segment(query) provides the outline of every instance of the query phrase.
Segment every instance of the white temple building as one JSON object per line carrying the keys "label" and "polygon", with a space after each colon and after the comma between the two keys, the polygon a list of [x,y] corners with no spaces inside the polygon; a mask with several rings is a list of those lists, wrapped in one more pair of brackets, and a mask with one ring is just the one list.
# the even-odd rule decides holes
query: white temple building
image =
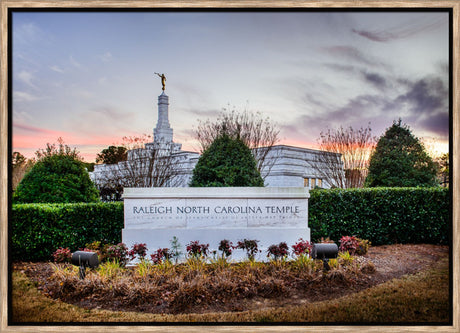
{"label": "white temple building", "polygon": [[[181,150],[181,144],[173,142],[173,130],[169,122],[169,97],[163,92],[158,98],[158,120],[156,126],[153,130],[154,142],[145,144],[145,148],[128,151],[127,161],[120,162],[116,165],[99,164],[94,166],[94,172],[90,173],[92,179],[100,189],[105,183],[118,181],[121,187],[157,187],[161,186],[176,187],[187,187],[192,177],[193,170],[200,157],[200,153]],[[274,145],[265,159],[266,166],[260,170],[266,187],[287,187],[330,188],[331,184],[319,173],[318,156],[325,153],[324,151],[284,145]],[[156,154],[156,160],[164,160],[166,164],[174,164],[174,175],[164,183],[158,180],[164,170],[154,171],[148,161],[152,154]],[[153,176],[151,180],[141,179],[126,183],[127,178],[135,179],[134,170],[141,169],[151,174],[157,172],[159,176]],[[340,154],[326,153],[331,155],[335,160],[339,161],[340,165],[343,170]]]}

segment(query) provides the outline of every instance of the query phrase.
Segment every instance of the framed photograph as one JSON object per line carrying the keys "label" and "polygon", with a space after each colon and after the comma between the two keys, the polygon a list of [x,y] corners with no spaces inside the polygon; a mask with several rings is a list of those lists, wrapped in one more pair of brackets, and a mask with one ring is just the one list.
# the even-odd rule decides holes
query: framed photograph
{"label": "framed photograph", "polygon": [[5,1],[1,3],[1,239],[1,328],[6,332],[33,329],[37,331],[133,329],[144,331],[184,330],[303,331],[356,329],[389,331],[458,331],[458,190],[456,184],[458,161],[459,4],[455,1],[338,1],[237,1],[159,1]]}

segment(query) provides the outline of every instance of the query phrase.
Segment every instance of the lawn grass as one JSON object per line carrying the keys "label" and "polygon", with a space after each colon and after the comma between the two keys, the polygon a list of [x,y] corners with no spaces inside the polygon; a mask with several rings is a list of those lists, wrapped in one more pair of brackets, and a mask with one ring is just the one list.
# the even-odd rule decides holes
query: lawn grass
{"label": "lawn grass", "polygon": [[283,322],[303,322],[310,323],[314,322],[335,323],[403,323],[448,324],[450,320],[448,259],[442,259],[429,270],[395,279],[358,293],[332,300],[285,307],[251,311],[216,313],[196,314],[162,315],[131,312],[117,312],[102,310],[88,310],[51,299],[41,294],[33,283],[22,273],[17,271],[13,271],[13,284],[12,295],[13,299],[12,318],[14,323],[53,322],[256,322],[260,323]]}

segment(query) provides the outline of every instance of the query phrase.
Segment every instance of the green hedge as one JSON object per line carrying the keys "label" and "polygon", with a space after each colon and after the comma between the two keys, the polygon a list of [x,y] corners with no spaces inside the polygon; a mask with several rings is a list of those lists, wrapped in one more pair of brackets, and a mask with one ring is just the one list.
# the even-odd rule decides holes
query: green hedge
{"label": "green hedge", "polygon": [[448,244],[449,240],[450,200],[449,189],[436,187],[434,188],[381,188],[312,190],[309,202],[309,226],[311,230],[311,240],[315,241],[323,237],[328,237],[337,242],[342,235],[355,235],[361,238],[370,240],[373,245],[378,245],[400,243],[417,243]]}
{"label": "green hedge", "polygon": [[10,249],[13,260],[50,260],[53,252],[59,247],[68,247],[74,251],[94,241],[104,241],[110,243],[117,243],[121,241],[121,231],[123,227],[123,202],[113,203],[86,203],[64,204],[12,204],[11,224],[11,245]]}
{"label": "green hedge", "polygon": [[[311,230],[311,240],[316,241],[323,237],[329,237],[337,242],[342,235],[354,235],[371,241],[373,245],[400,243],[420,243],[449,244],[449,225],[450,199],[448,189],[440,188],[372,188],[370,189],[354,189],[312,190],[309,202],[309,226]],[[108,203],[46,204],[16,204],[12,206],[11,227],[11,252],[13,260],[50,260],[53,252],[59,247],[68,247],[74,251],[94,241],[102,241],[115,244],[121,241],[121,231],[124,225],[123,214],[123,202]]]}

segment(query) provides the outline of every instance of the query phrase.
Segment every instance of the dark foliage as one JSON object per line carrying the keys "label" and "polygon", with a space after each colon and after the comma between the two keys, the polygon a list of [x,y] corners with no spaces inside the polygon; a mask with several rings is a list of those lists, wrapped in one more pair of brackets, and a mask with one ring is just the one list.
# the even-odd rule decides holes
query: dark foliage
{"label": "dark foliage", "polygon": [[97,154],[96,161],[97,163],[110,164],[115,164],[122,161],[126,161],[127,159],[127,148],[126,148],[122,146],[109,146],[109,147],[101,151],[101,153]]}
{"label": "dark foliage", "polygon": [[267,256],[272,256],[273,260],[277,260],[281,258],[285,258],[289,253],[289,248],[286,242],[282,242],[277,245],[274,244],[269,246],[267,252]]}
{"label": "dark foliage", "polygon": [[241,249],[242,249],[246,251],[248,259],[253,260],[256,253],[259,252],[258,248],[258,244],[259,240],[253,240],[245,239],[241,241],[238,241],[236,247],[234,248]]}
{"label": "dark foliage", "polygon": [[373,245],[393,244],[400,243],[404,244],[413,243],[447,244],[449,240],[449,214],[450,210],[449,189],[437,187],[433,188],[393,188],[349,189],[313,190],[310,193],[309,206],[309,224],[312,241],[317,241],[322,237],[329,237],[338,240],[344,235],[355,235],[360,238],[369,240]]}
{"label": "dark foliage", "polygon": [[105,244],[109,243],[114,244],[121,242],[121,231],[124,225],[123,214],[123,203],[55,204],[16,204],[12,206],[12,210],[10,226],[11,230],[11,252],[13,260],[24,260],[29,261],[48,260],[52,259],[52,254],[58,247],[69,248],[73,252],[95,241],[101,241]]}
{"label": "dark foliage", "polygon": [[13,195],[14,202],[21,203],[65,203],[88,202],[95,202],[99,201],[98,191],[91,180],[83,162],[71,156],[65,155],[52,155],[42,157],[23,178]]}
{"label": "dark foliage", "polygon": [[127,264],[128,260],[128,253],[129,255],[128,249],[125,244],[120,242],[116,245],[113,245],[107,248],[107,260],[111,261],[115,261],[119,262],[121,266],[125,266]]}
{"label": "dark foliage", "polygon": [[369,164],[369,172],[365,184],[368,187],[405,187],[428,186],[433,186],[437,185],[437,169],[436,164],[427,153],[422,145],[417,138],[413,136],[408,126],[401,124],[401,118],[399,121],[394,123],[379,140],[375,150],[371,156]]}
{"label": "dark foliage", "polygon": [[256,162],[249,148],[239,139],[233,139],[224,134],[213,141],[209,148],[204,151],[193,171],[193,176],[190,185],[192,187],[223,187],[264,186],[264,182],[256,166]]}

